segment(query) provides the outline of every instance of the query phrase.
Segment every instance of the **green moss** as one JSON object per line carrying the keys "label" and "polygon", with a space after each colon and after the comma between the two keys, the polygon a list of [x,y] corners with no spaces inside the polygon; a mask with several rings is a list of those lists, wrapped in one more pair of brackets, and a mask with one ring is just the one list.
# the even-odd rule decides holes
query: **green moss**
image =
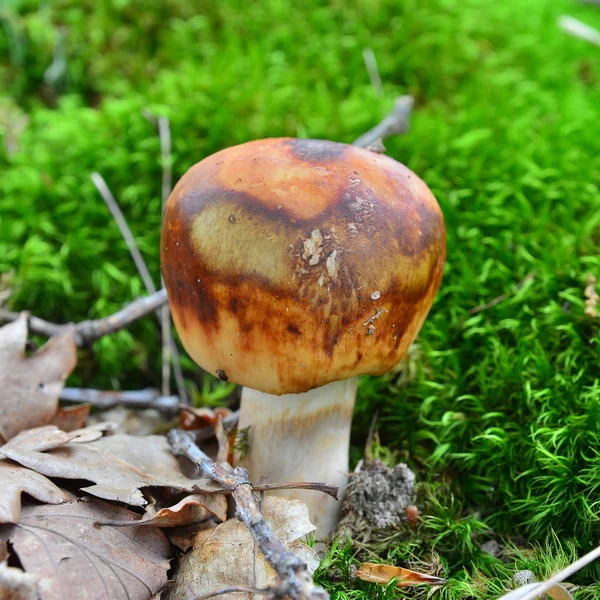
{"label": "green moss", "polygon": [[[288,1],[192,3],[170,0],[150,7],[140,1],[9,1],[0,7],[0,87],[5,95],[0,101],[0,272],[16,271],[12,305],[58,321],[103,316],[144,291],[119,233],[88,177],[94,169],[102,173],[119,201],[157,282],[159,274],[158,249],[161,169],[158,135],[143,111],[167,115],[172,125],[174,178],[208,153],[249,139],[281,135],[322,137],[350,142],[385,114],[397,94],[410,93],[418,99],[410,133],[388,141],[388,153],[420,173],[438,197],[448,225],[448,261],[442,288],[404,376],[361,380],[353,438],[353,460],[360,458],[373,413],[379,411],[380,454],[389,461],[407,460],[422,483],[422,519],[418,529],[375,538],[371,550],[340,542],[331,551],[318,576],[336,598],[368,598],[376,587],[353,580],[351,566],[374,555],[403,565],[436,560],[451,583],[435,593],[442,598],[487,598],[501,592],[517,568],[531,568],[540,579],[600,541],[600,427],[600,323],[585,316],[583,290],[588,271],[600,278],[600,57],[593,47],[560,33],[557,17],[568,12],[600,28],[600,10],[568,1],[514,0],[492,3],[481,0],[355,0],[329,3],[307,0],[293,7]],[[83,356],[75,379],[88,385],[133,387],[156,383],[160,374],[157,325],[149,318],[127,331],[99,341],[90,356]],[[384,97],[372,93],[361,52],[367,45],[375,51],[384,84]],[[597,566],[579,575],[577,598],[600,598]],[[481,552],[480,543],[493,538],[519,545],[503,562]],[[216,401],[227,391],[201,385],[200,396]],[[468,311],[503,294],[506,299],[475,315]],[[388,589],[380,593],[386,597],[426,593]],[[193,364],[186,359],[187,376],[194,377]]]}

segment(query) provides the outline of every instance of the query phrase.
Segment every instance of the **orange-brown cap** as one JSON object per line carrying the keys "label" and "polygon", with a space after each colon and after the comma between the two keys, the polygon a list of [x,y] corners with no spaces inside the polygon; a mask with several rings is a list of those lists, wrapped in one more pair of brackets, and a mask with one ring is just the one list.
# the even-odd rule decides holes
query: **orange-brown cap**
{"label": "orange-brown cap", "polygon": [[445,226],[438,203],[424,182],[407,168],[393,159],[357,147],[328,141],[279,138],[254,141],[220,151],[192,167],[177,184],[166,205],[161,242],[161,263],[175,325],[188,354],[205,370],[248,387],[274,394],[296,393],[359,374],[383,374],[396,365],[420,330],[440,285],[445,257]]}

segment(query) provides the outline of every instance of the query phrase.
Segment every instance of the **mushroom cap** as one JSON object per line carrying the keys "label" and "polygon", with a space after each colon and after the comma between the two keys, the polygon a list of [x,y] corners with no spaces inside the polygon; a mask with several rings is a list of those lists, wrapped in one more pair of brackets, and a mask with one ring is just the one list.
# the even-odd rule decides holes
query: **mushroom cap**
{"label": "mushroom cap", "polygon": [[405,166],[386,156],[345,144],[319,140],[278,138],[253,141],[217,152],[190,168],[177,184],[166,205],[161,240],[161,262],[174,322],[186,351],[202,368],[222,378],[271,394],[297,393],[360,374],[382,375],[398,363],[421,328],[440,285],[446,253],[445,225],[439,205],[425,183]]}

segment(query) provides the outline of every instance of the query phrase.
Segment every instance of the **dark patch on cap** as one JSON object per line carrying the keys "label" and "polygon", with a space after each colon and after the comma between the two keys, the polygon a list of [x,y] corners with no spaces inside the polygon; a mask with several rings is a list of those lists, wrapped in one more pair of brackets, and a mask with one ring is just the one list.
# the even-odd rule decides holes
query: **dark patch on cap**
{"label": "dark patch on cap", "polygon": [[301,335],[301,332],[297,325],[290,323],[287,327],[287,331],[295,335]]}
{"label": "dark patch on cap", "polygon": [[341,158],[345,151],[346,146],[343,144],[324,140],[308,139],[296,139],[289,142],[293,152],[296,157],[302,160],[315,163]]}
{"label": "dark patch on cap", "polygon": [[224,370],[220,369],[217,369],[215,373],[216,373],[217,377],[222,381],[227,382],[229,379],[227,375]]}

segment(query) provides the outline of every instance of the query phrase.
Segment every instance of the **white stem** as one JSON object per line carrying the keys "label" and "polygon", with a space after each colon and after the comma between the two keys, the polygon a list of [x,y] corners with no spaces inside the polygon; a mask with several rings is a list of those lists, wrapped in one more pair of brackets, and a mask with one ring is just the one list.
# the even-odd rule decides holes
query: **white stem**
{"label": "white stem", "polygon": [[[276,396],[243,387],[239,424],[239,428],[249,427],[249,452],[241,464],[248,469],[253,482],[258,482],[261,475],[265,475],[270,483],[289,481],[317,481],[339,486],[343,496],[348,479],[350,430],[356,394],[357,378],[332,383],[305,393]],[[342,501],[338,501],[319,492],[306,490],[277,491],[281,495],[302,500],[308,505],[311,522],[316,525],[318,538],[324,537],[334,529],[339,520]]]}

